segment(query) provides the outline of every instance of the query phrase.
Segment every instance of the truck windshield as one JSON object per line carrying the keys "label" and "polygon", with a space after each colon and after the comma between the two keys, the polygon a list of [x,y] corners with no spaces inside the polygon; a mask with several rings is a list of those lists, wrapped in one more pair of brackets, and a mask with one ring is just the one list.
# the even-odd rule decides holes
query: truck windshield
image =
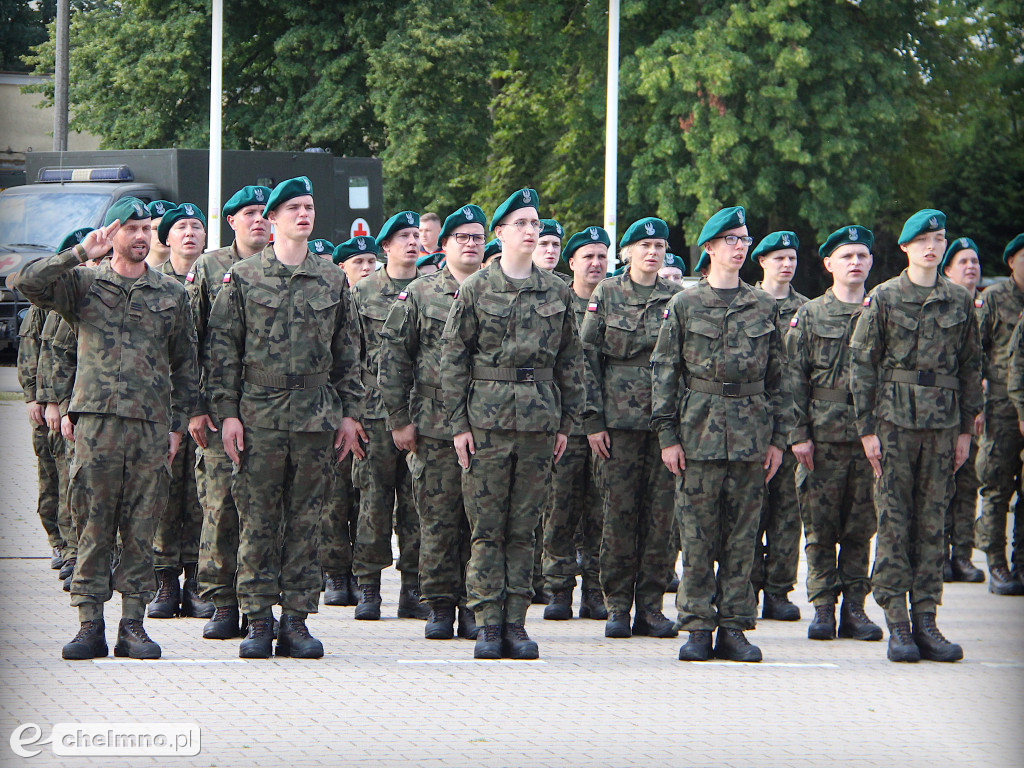
{"label": "truck windshield", "polygon": [[77,228],[97,225],[111,198],[108,193],[60,192],[37,194],[25,194],[22,190],[10,189],[0,196],[0,245],[35,245],[53,251],[65,235]]}

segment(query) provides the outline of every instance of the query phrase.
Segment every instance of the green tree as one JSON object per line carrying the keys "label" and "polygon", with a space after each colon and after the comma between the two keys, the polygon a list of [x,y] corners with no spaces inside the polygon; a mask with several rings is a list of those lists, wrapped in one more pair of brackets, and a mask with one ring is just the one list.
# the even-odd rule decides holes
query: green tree
{"label": "green tree", "polygon": [[31,48],[43,42],[47,36],[46,25],[52,21],[55,16],[56,0],[45,0],[45,2],[33,3],[28,0],[0,0],[0,70],[15,71],[27,71],[28,67],[21,58],[29,53]]}

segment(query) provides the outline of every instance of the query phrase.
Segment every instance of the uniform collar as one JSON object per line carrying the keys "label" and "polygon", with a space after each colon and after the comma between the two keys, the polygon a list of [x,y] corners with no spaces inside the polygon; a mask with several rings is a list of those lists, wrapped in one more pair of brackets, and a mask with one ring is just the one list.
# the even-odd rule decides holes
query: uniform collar
{"label": "uniform collar", "polygon": [[442,282],[442,289],[445,294],[453,296],[458,292],[460,286],[446,265],[441,270],[442,277],[440,279]]}
{"label": "uniform collar", "polygon": [[[110,265],[110,259],[105,259],[95,268],[97,278],[114,284],[127,290],[130,289],[124,285],[125,281],[131,279],[125,277],[114,271]],[[157,288],[161,279],[160,272],[147,264],[144,273],[131,285],[131,289],[147,287]]]}
{"label": "uniform collar", "polygon": [[[938,273],[935,285],[923,304],[927,304],[938,301],[951,300],[953,292],[951,288],[952,283],[942,275]],[[922,286],[917,286],[910,281],[907,269],[903,269],[897,280],[898,287],[900,291],[902,299],[913,303],[915,290]]]}
{"label": "uniform collar", "polygon": [[649,297],[645,299],[637,292],[635,283],[631,280],[628,270],[617,277],[627,305],[632,305],[645,306],[649,303],[663,298],[671,298],[672,292],[669,288],[666,281],[661,278],[657,278],[652,291]]}
{"label": "uniform collar", "polygon": [[716,307],[736,309],[758,302],[751,286],[740,279],[738,292],[732,303],[728,304],[720,298],[714,288],[710,286],[706,278],[701,278],[697,288],[702,304],[706,307]]}
{"label": "uniform collar", "polygon": [[861,308],[861,304],[848,304],[843,302],[836,297],[831,287],[825,291],[823,305],[829,315],[848,316]]}
{"label": "uniform collar", "polygon": [[516,292],[524,290],[539,291],[543,290],[540,271],[536,265],[531,264],[531,272],[525,283],[519,288],[513,286],[500,267],[500,262],[496,259],[485,270],[492,270],[486,275],[492,289],[497,292]]}

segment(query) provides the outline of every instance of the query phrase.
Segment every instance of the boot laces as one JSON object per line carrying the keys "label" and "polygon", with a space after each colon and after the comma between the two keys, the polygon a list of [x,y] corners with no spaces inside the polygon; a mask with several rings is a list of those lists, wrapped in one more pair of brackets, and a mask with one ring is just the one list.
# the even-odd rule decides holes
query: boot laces
{"label": "boot laces", "polygon": [[670,621],[660,609],[649,609],[644,612],[649,625],[650,624],[670,622]]}
{"label": "boot laces", "polygon": [[932,615],[926,614],[920,622],[920,628],[924,633],[937,642],[941,644],[948,644],[949,642],[943,635],[937,626]]}
{"label": "boot laces", "polygon": [[556,589],[551,592],[552,598],[552,604],[571,604],[571,591],[564,589]]}
{"label": "boot laces", "polygon": [[265,618],[263,619],[257,619],[249,620],[248,631],[248,638],[253,639],[260,638],[272,632],[272,628],[273,618]]}
{"label": "boot laces", "polygon": [[455,617],[455,607],[450,605],[443,605],[432,608],[435,620],[442,621],[454,621]]}
{"label": "boot laces", "polygon": [[506,625],[506,636],[516,641],[529,641],[530,639],[523,624],[515,623],[510,623]]}
{"label": "boot laces", "polygon": [[124,624],[125,630],[141,641],[148,643],[153,642],[145,630],[142,621],[137,619],[127,619]]}
{"label": "boot laces", "polygon": [[177,577],[170,577],[170,574],[161,573],[159,581],[159,585],[156,600],[159,603],[172,601],[174,597],[173,593],[174,588],[177,584]]}
{"label": "boot laces", "polygon": [[498,625],[485,625],[481,630],[485,642],[493,642],[501,640],[501,627]]}
{"label": "boot laces", "polygon": [[362,596],[362,602],[370,602],[376,600],[377,586],[369,584],[359,585]]}
{"label": "boot laces", "polygon": [[304,619],[294,616],[286,616],[282,617],[287,628],[290,633],[301,637],[305,639],[310,639],[311,635]]}
{"label": "boot laces", "polygon": [[329,574],[327,577],[327,581],[328,589],[334,591],[340,590],[346,587],[347,583],[347,577],[343,575],[333,575]]}
{"label": "boot laces", "polygon": [[220,607],[216,607],[214,617],[211,619],[215,622],[231,620],[235,609],[229,606],[224,606]]}
{"label": "boot laces", "polygon": [[726,628],[727,635],[737,646],[744,647],[751,645],[746,638],[742,630],[731,628]]}
{"label": "boot laces", "polygon": [[870,617],[866,613],[865,608],[861,605],[857,604],[848,607],[847,611],[850,616],[860,622],[867,623],[871,623]]}
{"label": "boot laces", "polygon": [[598,589],[586,589],[584,592],[585,599],[592,602],[599,603],[603,603],[603,593]]}
{"label": "boot laces", "polygon": [[[834,620],[834,607],[827,605],[820,605],[815,607],[815,615],[813,623],[832,623]],[[849,612],[855,617],[859,618],[854,609],[849,609]]]}
{"label": "boot laces", "polygon": [[82,623],[78,632],[72,642],[89,639],[87,638],[90,636],[97,633],[98,621],[90,620]]}
{"label": "boot laces", "polygon": [[908,622],[899,622],[891,626],[891,633],[895,635],[899,644],[902,645],[906,645],[915,644],[912,635],[910,625]]}

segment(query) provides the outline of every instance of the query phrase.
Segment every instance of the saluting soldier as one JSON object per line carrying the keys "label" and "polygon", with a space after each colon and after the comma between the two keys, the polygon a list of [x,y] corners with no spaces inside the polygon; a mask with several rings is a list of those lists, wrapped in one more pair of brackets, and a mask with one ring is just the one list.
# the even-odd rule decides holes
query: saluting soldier
{"label": "saluting soldier", "polygon": [[419,251],[419,217],[414,211],[401,211],[385,221],[376,241],[385,259],[384,267],[359,282],[352,291],[360,328],[362,379],[366,392],[362,402],[362,424],[367,437],[365,459],[356,459],[353,466],[353,483],[360,492],[357,534],[353,555],[353,570],[358,580],[359,594],[354,616],[360,620],[380,620],[382,600],[380,590],[381,571],[392,564],[391,533],[395,529],[399,547],[398,570],[402,573],[397,617],[427,619],[430,607],[421,603],[418,582],[420,533],[405,450],[397,447],[391,435],[386,408],[377,383],[382,326],[394,301],[417,276],[415,264]]}
{"label": "saluting soldier", "polygon": [[460,285],[480,268],[485,240],[485,215],[477,205],[463,205],[445,219],[439,238],[447,266],[413,283],[396,298],[381,331],[382,343],[378,378],[396,448],[406,450],[420,525],[419,589],[431,612],[424,630],[426,639],[451,639],[455,634],[456,605],[459,609],[459,636],[476,639],[477,629],[473,613],[466,608],[465,571],[469,555],[469,525],[462,497],[461,472],[452,443],[453,435],[441,397],[441,369],[442,337],[448,314]]}
{"label": "saluting soldier", "polygon": [[790,436],[791,452],[799,463],[794,481],[806,539],[807,593],[816,613],[808,628],[809,639],[832,640],[837,636],[835,604],[843,596],[838,637],[880,641],[883,631],[868,618],[863,605],[870,588],[868,573],[871,539],[877,530],[872,491],[872,469],[859,442],[849,381],[852,364],[848,343],[863,306],[865,286],[872,264],[873,233],[860,225],[847,225],[832,232],[817,251],[834,283],[825,294],[804,304],[791,318],[786,341],[792,378],[795,422]]}
{"label": "saluting soldier", "polygon": [[851,386],[862,445],[876,477],[874,499],[878,524],[872,579],[873,595],[884,611],[890,635],[886,656],[893,662],[916,662],[922,658],[939,661],[955,661],[964,657],[961,646],[948,642],[936,625],[936,611],[942,596],[944,518],[953,493],[953,475],[968,457],[974,422],[982,407],[979,334],[971,295],[937,273],[946,246],[944,213],[934,209],[921,209],[906,221],[897,242],[908,257],[908,269],[875,288],[867,298],[850,343],[853,359]]}
{"label": "saluting soldier", "polygon": [[[178,283],[147,267],[145,259],[149,251],[151,215],[139,199],[128,197],[118,201],[107,211],[104,228],[91,232],[75,247],[24,267],[13,282],[20,291],[40,306],[55,309],[78,328],[80,374],[76,379],[70,412],[75,423],[76,447],[70,494],[72,507],[81,517],[78,558],[71,585],[71,603],[78,608],[81,627],[75,638],[63,647],[63,658],[88,659],[107,655],[102,606],[111,596],[111,586],[122,593],[122,613],[114,655],[158,659],[162,651],[143,629],[144,608],[154,595],[153,526],[167,499],[170,460],[178,449],[198,382],[193,321],[184,289]],[[111,585],[110,556],[114,538],[119,532],[122,547]],[[113,257],[96,269],[77,269],[82,262],[103,256],[113,248]]]}
{"label": "saluting soldier", "polygon": [[[603,620],[608,616],[601,587],[599,558],[603,525],[603,505],[595,479],[594,455],[591,450],[583,423],[573,424],[563,456],[553,469],[552,491],[543,526],[543,571],[545,591],[552,596],[544,611],[544,619],[565,620],[572,618],[572,597],[578,571],[581,576],[580,618]],[[581,325],[594,290],[606,276],[610,238],[602,227],[590,226],[570,237],[560,255],[574,274],[570,287],[574,298],[573,307],[577,323]]]}
{"label": "saluting soldier", "polygon": [[1024,232],[1012,239],[1004,249],[1003,260],[1011,272],[1009,279],[995,283],[983,292],[980,313],[982,355],[982,374],[987,383],[985,402],[984,429],[980,439],[976,470],[980,481],[981,513],[975,528],[975,546],[986,553],[989,575],[989,592],[1000,595],[1023,595],[1024,590],[1024,494],[1018,493],[1013,509],[1014,521],[1011,559],[1006,558],[1006,529],[1011,500],[1024,476],[1021,453],[1024,448],[1024,434],[1017,429],[1018,415],[1006,391],[1008,361],[1014,349],[1009,340],[1024,308]]}
{"label": "saluting soldier", "polygon": [[[241,634],[238,600],[235,589],[239,528],[238,513],[231,491],[232,464],[219,437],[211,440],[208,434],[219,431],[220,421],[212,410],[209,397],[209,363],[200,365],[201,384],[195,410],[189,422],[189,433],[197,445],[195,468],[196,484],[203,511],[203,520],[200,533],[198,577],[202,600],[214,603],[215,613],[202,629],[204,639],[233,639]],[[230,245],[201,255],[187,274],[185,282],[196,326],[200,363],[205,356],[210,314],[217,295],[225,284],[223,278],[233,264],[261,252],[270,239],[270,225],[262,213],[272,191],[265,186],[249,185],[237,190],[224,204],[221,213],[235,235]]]}
{"label": "saluting soldier", "polygon": [[533,597],[532,578],[536,523],[549,501],[552,465],[561,457],[573,426],[581,414],[584,398],[581,349],[572,305],[574,300],[568,285],[549,272],[535,267],[531,259],[541,227],[538,194],[532,189],[519,189],[495,210],[490,226],[502,244],[502,259],[466,279],[455,298],[444,332],[445,345],[442,357],[442,392],[463,474],[464,501],[472,529],[472,549],[466,577],[467,606],[474,611],[480,628],[474,652],[475,658],[538,658],[538,647],[525,630],[526,613]]}
{"label": "saluting soldier", "polygon": [[659,434],[663,462],[677,478],[676,507],[683,543],[683,575],[677,597],[680,627],[691,634],[679,653],[680,660],[703,661],[712,657],[712,632],[717,628],[716,657],[736,661],[761,661],[761,650],[747,641],[743,630],[755,628],[756,602],[750,577],[765,486],[778,470],[788,435],[791,401],[777,304],[770,295],[743,282],[738,275],[753,239],[748,234],[743,207],[724,208],[706,221],[697,242],[709,259],[707,278],[670,300],[653,356],[653,425]]}
{"label": "saluting soldier", "polygon": [[322,643],[308,632],[306,617],[318,611],[321,577],[319,550],[322,513],[333,492],[334,464],[351,450],[358,452],[358,422],[352,417],[362,392],[358,384],[357,337],[354,313],[344,276],[331,264],[308,251],[308,238],[316,219],[311,180],[299,176],[278,184],[268,199],[262,216],[275,226],[276,239],[260,253],[233,265],[226,274],[210,315],[204,356],[212,411],[220,420],[225,451],[236,467],[231,488],[240,520],[237,589],[240,607],[249,619],[248,632],[238,651],[242,658],[267,658],[271,655],[273,627],[272,605],[283,606],[275,653],[280,656],[320,658],[324,652]]}

